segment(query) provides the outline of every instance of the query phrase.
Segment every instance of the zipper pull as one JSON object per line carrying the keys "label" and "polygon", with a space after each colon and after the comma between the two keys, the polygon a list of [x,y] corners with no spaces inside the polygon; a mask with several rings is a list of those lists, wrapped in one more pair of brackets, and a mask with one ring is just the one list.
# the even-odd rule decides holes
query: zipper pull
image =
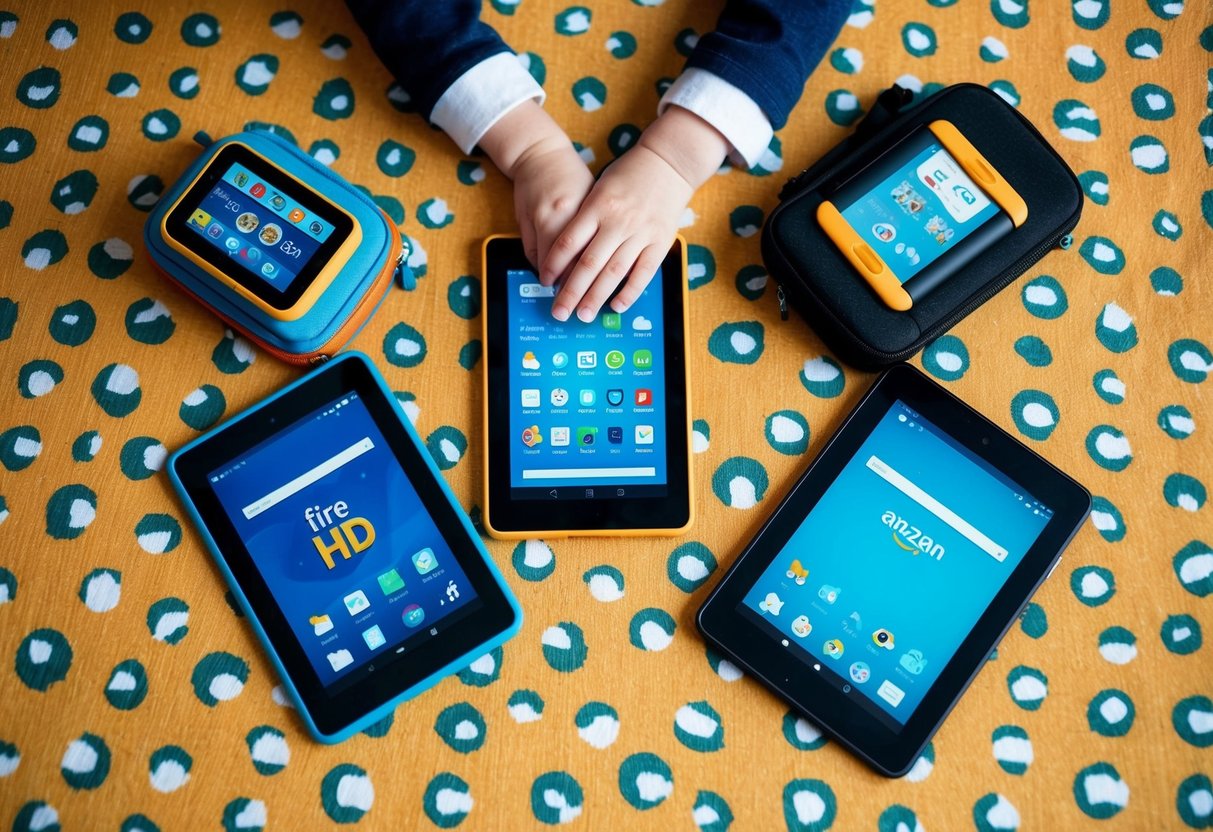
{"label": "zipper pull", "polygon": [[789,317],[788,312],[788,306],[785,291],[781,283],[777,283],[776,290],[776,295],[780,312],[780,317],[782,321],[787,321]]}
{"label": "zipper pull", "polygon": [[1063,250],[1068,250],[1072,246],[1073,240],[1073,236],[1070,234],[1065,234],[1058,242],[1058,247]]}

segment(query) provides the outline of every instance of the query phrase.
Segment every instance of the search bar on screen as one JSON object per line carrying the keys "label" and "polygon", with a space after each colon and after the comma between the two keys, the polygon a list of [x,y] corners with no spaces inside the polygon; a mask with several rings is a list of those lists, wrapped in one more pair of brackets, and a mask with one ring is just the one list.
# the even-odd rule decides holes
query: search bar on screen
{"label": "search bar on screen", "polygon": [[350,446],[244,507],[242,512],[246,519],[251,519],[290,497],[348,463],[374,448],[372,440],[367,436]]}
{"label": "search bar on screen", "polygon": [[964,519],[873,454],[865,464],[868,468],[891,485],[937,517],[976,546],[1000,562],[1005,561],[1008,552]]}
{"label": "search bar on screen", "polygon": [[521,298],[554,298],[556,294],[556,286],[547,286],[537,283],[524,283],[519,286],[519,293]]}

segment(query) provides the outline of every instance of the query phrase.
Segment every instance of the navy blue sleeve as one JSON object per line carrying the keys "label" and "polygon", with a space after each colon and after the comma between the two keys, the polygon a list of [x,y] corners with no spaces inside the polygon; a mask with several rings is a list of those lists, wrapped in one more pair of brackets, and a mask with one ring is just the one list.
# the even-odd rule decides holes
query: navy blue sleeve
{"label": "navy blue sleeve", "polygon": [[722,78],[748,94],[764,112],[775,129],[781,128],[803,92],[804,84],[838,34],[850,11],[852,0],[727,0],[714,31],[703,36],[688,59],[687,66],[704,69]]}
{"label": "navy blue sleeve", "polygon": [[411,97],[418,111],[428,118],[439,98],[465,72],[485,59],[499,53],[511,51],[492,27],[480,20],[481,0],[345,0],[358,24],[365,32],[375,53]]}

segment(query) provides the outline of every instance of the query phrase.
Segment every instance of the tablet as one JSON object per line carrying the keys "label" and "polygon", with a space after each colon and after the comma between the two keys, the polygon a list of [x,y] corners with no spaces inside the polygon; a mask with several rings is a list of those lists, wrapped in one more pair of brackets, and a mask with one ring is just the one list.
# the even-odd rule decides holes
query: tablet
{"label": "tablet", "polygon": [[487,302],[484,318],[485,368],[485,527],[496,537],[596,535],[668,535],[682,533],[691,523],[689,404],[686,371],[686,286],[685,243],[677,239],[662,265],[636,302],[622,314],[605,309],[591,322],[554,320],[550,310],[557,288],[541,286],[516,237],[490,237],[482,248]]}
{"label": "tablet", "polygon": [[947,120],[937,120],[914,131],[831,192],[817,209],[817,219],[822,229],[886,305],[902,312],[985,250],[1027,221],[1027,203],[958,129]]}
{"label": "tablet", "polygon": [[1090,509],[1090,496],[1084,488],[908,364],[884,372],[815,459],[699,610],[697,624],[707,640],[881,772],[895,777],[906,772],[1041,583],[1047,578]]}
{"label": "tablet", "polygon": [[231,141],[215,154],[165,216],[161,229],[165,239],[177,252],[275,319],[296,320],[307,313],[356,251],[362,239],[361,227],[352,215],[243,143]]}
{"label": "tablet", "polygon": [[388,715],[398,703],[420,692],[512,636],[520,626],[521,612],[473,529],[370,360],[360,353],[346,353],[174,453],[169,462],[169,476],[238,602],[252,624],[307,728],[319,741],[336,742]]}

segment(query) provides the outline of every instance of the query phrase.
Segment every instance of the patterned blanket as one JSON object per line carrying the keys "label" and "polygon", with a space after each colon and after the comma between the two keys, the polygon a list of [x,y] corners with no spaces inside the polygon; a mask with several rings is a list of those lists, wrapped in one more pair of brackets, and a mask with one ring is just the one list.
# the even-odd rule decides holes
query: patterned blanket
{"label": "patterned blanket", "polygon": [[[15,829],[316,829],[353,821],[377,829],[516,829],[563,823],[586,829],[1082,829],[1208,829],[1213,821],[1213,647],[1213,526],[1207,501],[1213,473],[1209,253],[1213,244],[1213,17],[1207,0],[861,0],[791,120],[753,171],[723,171],[696,195],[682,222],[691,247],[691,352],[699,522],[684,540],[489,543],[528,615],[521,634],[354,739],[332,748],[309,741],[160,471],[167,452],[297,377],[156,277],[139,244],[145,213],[197,152],[189,136],[260,126],[285,136],[366,189],[414,242],[418,288],[394,292],[355,343],[381,365],[465,508],[479,496],[479,239],[514,227],[510,186],[483,157],[466,158],[414,114],[340,3],[301,0],[291,6],[212,0],[197,12],[180,3],[17,3],[0,12],[0,605],[0,822]],[[1079,173],[1088,201],[1071,250],[1053,254],[915,361],[1093,491],[1096,510],[1062,562],[909,775],[880,779],[699,640],[691,617],[706,592],[871,379],[838,363],[800,320],[780,321],[755,236],[782,182],[835,143],[893,80],[925,95],[947,82],[985,82],[1030,118]],[[484,12],[550,94],[548,105],[595,170],[631,144],[719,4],[674,0],[490,0]]]}

